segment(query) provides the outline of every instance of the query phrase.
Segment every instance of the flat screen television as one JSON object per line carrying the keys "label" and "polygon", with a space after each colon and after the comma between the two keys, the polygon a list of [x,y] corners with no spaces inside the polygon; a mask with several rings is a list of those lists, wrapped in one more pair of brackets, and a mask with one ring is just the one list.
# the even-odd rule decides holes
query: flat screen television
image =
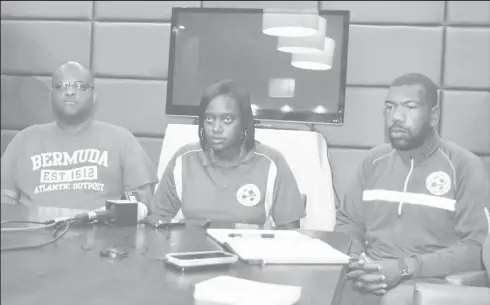
{"label": "flat screen television", "polygon": [[[298,38],[273,36],[263,31],[266,12],[262,9],[195,8],[174,8],[172,13],[166,111],[167,116],[197,117],[200,100],[204,91],[209,85],[222,80],[232,80],[240,83],[247,89],[250,95],[255,120],[260,123],[269,121],[296,122],[308,124],[328,124],[343,125],[344,115],[349,26],[349,11],[320,10],[314,13],[316,17],[322,16],[324,24],[318,23],[325,36],[323,49],[330,41],[330,65],[325,68],[321,66],[305,67],[294,62],[301,62],[301,57],[311,58],[311,54],[296,54],[281,48],[301,42]],[[313,59],[320,63],[324,61],[315,59],[322,52],[322,48]]]}

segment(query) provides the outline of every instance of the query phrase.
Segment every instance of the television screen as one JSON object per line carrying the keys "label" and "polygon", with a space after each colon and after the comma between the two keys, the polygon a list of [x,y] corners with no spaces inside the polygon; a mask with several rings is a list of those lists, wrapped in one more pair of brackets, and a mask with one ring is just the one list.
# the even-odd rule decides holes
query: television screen
{"label": "television screen", "polygon": [[[306,14],[293,13],[281,14],[260,9],[175,8],[172,15],[166,114],[170,116],[197,117],[200,100],[204,91],[209,85],[225,79],[240,82],[249,92],[255,119],[260,122],[267,121],[337,124],[343,124],[348,45],[349,11],[329,11],[323,10]],[[290,28],[280,33],[274,33],[276,23],[284,26],[284,21],[306,25],[316,24],[317,29],[303,37],[288,37],[296,28]]]}

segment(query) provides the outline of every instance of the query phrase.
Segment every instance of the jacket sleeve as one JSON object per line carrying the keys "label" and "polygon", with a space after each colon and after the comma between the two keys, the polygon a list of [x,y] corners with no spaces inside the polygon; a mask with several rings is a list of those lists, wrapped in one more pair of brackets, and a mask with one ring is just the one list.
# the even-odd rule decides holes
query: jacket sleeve
{"label": "jacket sleeve", "polygon": [[276,226],[278,227],[300,220],[306,216],[304,202],[302,202],[301,195],[298,185],[292,171],[284,157],[282,155],[278,155],[276,159],[277,173],[274,185],[273,198],[271,212]]}
{"label": "jacket sleeve", "polygon": [[1,203],[17,204],[19,199],[20,194],[20,190],[18,188],[17,180],[18,176],[17,171],[17,164],[18,156],[24,147],[25,146],[24,141],[25,136],[24,135],[25,131],[20,131],[11,141],[8,145],[6,149],[1,158]]}
{"label": "jacket sleeve", "polygon": [[368,160],[365,160],[359,167],[356,174],[349,185],[343,200],[340,204],[336,214],[336,223],[334,231],[346,233],[351,239],[352,245],[351,243],[350,253],[355,253],[359,254],[365,251],[365,225],[363,217],[363,211],[362,199],[365,182],[365,173],[367,168],[366,164],[370,164]]}
{"label": "jacket sleeve", "polygon": [[477,160],[473,160],[462,166],[462,170],[457,173],[456,190],[456,199],[454,221],[454,230],[460,236],[460,240],[451,246],[430,253],[414,256],[418,262],[418,266],[415,276],[420,277],[439,277],[461,272],[482,269],[482,246],[489,230],[484,208],[490,203],[490,184],[488,176],[484,169],[484,166],[478,158]]}
{"label": "jacket sleeve", "polygon": [[[123,135],[124,137],[124,145],[121,154],[121,166],[123,177],[124,190],[146,189],[142,186],[149,185],[152,189],[158,181],[157,170],[144,149],[134,135],[125,129]],[[148,204],[148,201],[143,203]]]}
{"label": "jacket sleeve", "polygon": [[149,210],[149,215],[147,219],[152,222],[156,222],[160,220],[165,221],[170,221],[177,213],[181,208],[181,201],[176,188],[174,176],[174,172],[176,163],[176,157],[178,153],[176,153],[167,166],[160,180],[160,182],[155,194],[151,200]]}

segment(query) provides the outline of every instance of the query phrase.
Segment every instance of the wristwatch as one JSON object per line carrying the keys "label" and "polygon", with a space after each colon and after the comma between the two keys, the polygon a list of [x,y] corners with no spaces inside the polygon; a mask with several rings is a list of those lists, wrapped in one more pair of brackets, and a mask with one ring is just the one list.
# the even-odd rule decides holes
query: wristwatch
{"label": "wristwatch", "polygon": [[400,273],[400,275],[402,279],[403,280],[407,279],[413,276],[413,272],[409,267],[406,262],[404,258],[399,258],[398,261],[398,265]]}

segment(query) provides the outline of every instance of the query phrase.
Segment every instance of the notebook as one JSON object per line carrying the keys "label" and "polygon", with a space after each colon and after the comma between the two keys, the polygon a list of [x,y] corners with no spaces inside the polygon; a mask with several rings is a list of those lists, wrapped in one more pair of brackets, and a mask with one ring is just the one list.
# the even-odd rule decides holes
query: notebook
{"label": "notebook", "polygon": [[220,276],[195,284],[194,297],[198,304],[204,304],[241,305],[291,305],[297,302],[301,295],[301,287],[273,284],[254,281],[228,276]]}
{"label": "notebook", "polygon": [[312,238],[295,231],[283,230],[237,230],[215,229],[208,229],[207,232],[209,236],[215,240],[227,250],[237,255],[243,261],[248,263],[263,264],[348,264],[350,257],[319,239]]}

